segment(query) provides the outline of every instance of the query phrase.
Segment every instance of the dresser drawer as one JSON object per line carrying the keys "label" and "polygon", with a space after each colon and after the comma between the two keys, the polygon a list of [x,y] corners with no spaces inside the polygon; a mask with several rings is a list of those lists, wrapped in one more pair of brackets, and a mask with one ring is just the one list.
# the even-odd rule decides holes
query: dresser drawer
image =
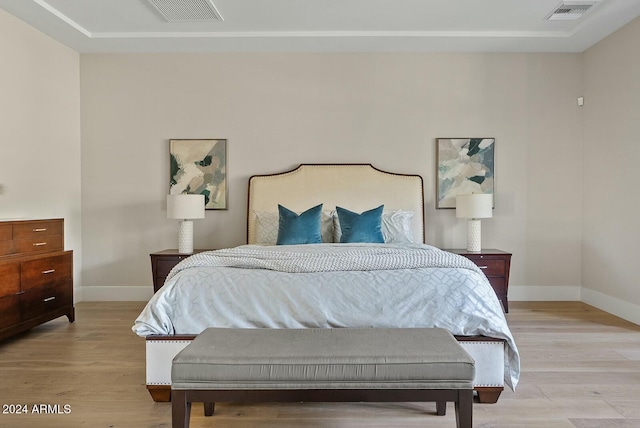
{"label": "dresser drawer", "polygon": [[5,241],[9,241],[13,239],[13,226],[9,224],[0,224],[0,242]]}
{"label": "dresser drawer", "polygon": [[13,224],[13,239],[16,240],[31,239],[36,240],[40,238],[56,235],[63,236],[63,223],[61,220],[43,221],[19,223]]}
{"label": "dresser drawer", "polygon": [[20,267],[19,263],[10,263],[6,264],[0,265],[0,297],[16,294],[20,291]]}
{"label": "dresser drawer", "polygon": [[0,241],[0,256],[10,255],[11,254],[15,253],[15,250],[14,241]]}
{"label": "dresser drawer", "polygon": [[0,297],[0,331],[4,328],[9,327],[16,324],[20,322],[20,313],[19,300],[20,296],[16,295],[11,296]]}
{"label": "dresser drawer", "polygon": [[20,304],[22,315],[22,322],[45,315],[47,313],[72,305],[73,301],[72,292],[72,282],[68,282],[51,286],[43,287],[32,289],[20,295]]}
{"label": "dresser drawer", "polygon": [[55,256],[44,257],[37,259],[21,263],[21,287],[22,291],[39,287],[67,282],[72,280],[72,253],[68,253]]}
{"label": "dresser drawer", "polygon": [[13,241],[16,253],[26,254],[31,253],[48,252],[61,251],[63,248],[63,237],[60,235],[54,235],[52,236],[45,236],[29,239],[17,240]]}

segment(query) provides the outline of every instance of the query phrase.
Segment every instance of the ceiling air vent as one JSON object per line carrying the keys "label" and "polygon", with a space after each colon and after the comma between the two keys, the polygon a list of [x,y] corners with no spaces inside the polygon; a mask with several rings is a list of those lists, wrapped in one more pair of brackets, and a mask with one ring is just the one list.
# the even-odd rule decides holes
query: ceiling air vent
{"label": "ceiling air vent", "polygon": [[217,21],[223,21],[223,19],[213,3],[209,0],[148,0],[168,22],[194,22]]}
{"label": "ceiling air vent", "polygon": [[595,0],[591,1],[564,1],[552,12],[545,18],[548,20],[576,20],[598,3],[598,1]]}

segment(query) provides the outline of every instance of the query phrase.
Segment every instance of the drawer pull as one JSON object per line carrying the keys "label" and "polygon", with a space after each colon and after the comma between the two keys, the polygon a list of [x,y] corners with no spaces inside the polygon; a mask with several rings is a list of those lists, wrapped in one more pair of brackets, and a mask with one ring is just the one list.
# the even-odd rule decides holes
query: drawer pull
{"label": "drawer pull", "polygon": [[50,269],[48,270],[42,271],[42,274],[47,274],[54,273],[55,271],[55,269]]}
{"label": "drawer pull", "polygon": [[43,301],[46,302],[52,301],[56,299],[56,298],[54,295],[53,297],[49,297],[44,299]]}
{"label": "drawer pull", "polygon": [[47,242],[37,242],[39,243],[34,243],[33,246],[43,246],[47,245]]}
{"label": "drawer pull", "polygon": [[487,266],[477,266],[481,269],[486,269],[489,267]]}
{"label": "drawer pull", "polygon": [[47,231],[47,228],[37,228],[32,230],[34,232],[40,232]]}

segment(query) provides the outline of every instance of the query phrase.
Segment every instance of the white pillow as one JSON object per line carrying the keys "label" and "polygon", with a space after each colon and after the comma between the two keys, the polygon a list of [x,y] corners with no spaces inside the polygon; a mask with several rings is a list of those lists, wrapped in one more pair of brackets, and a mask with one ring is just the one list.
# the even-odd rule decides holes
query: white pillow
{"label": "white pillow", "polygon": [[395,211],[392,211],[382,214],[382,231],[385,243],[413,243],[414,241],[411,225],[411,222],[414,215],[414,211],[406,211],[399,210]]}
{"label": "white pillow", "polygon": [[[414,243],[413,233],[411,227],[411,221],[414,215],[413,211],[394,210],[392,211],[383,212],[381,228],[385,243]],[[334,242],[340,242],[341,234],[341,229],[336,211],[332,211],[333,225],[333,238]],[[323,239],[324,242],[324,234]]]}
{"label": "white pillow", "polygon": [[[279,216],[278,212],[255,211],[256,218],[255,227],[255,243],[259,245],[276,245],[278,235],[279,223]],[[321,225],[322,243],[332,243],[333,225],[332,216],[331,212],[322,212],[321,217]]]}

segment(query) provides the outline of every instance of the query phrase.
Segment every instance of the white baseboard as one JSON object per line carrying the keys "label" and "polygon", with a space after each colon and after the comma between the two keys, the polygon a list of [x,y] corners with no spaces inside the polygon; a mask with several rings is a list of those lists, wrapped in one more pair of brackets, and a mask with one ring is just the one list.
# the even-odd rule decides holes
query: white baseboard
{"label": "white baseboard", "polygon": [[86,286],[81,288],[82,301],[148,301],[153,295],[153,287],[149,286]]}
{"label": "white baseboard", "polygon": [[508,301],[580,301],[581,293],[581,286],[509,286],[508,293]]}
{"label": "white baseboard", "polygon": [[585,287],[582,287],[581,294],[581,301],[609,313],[636,324],[640,325],[640,306],[615,298]]}
{"label": "white baseboard", "polygon": [[83,288],[81,287],[74,287],[73,292],[73,300],[74,304],[80,302],[84,301],[83,294]]}

